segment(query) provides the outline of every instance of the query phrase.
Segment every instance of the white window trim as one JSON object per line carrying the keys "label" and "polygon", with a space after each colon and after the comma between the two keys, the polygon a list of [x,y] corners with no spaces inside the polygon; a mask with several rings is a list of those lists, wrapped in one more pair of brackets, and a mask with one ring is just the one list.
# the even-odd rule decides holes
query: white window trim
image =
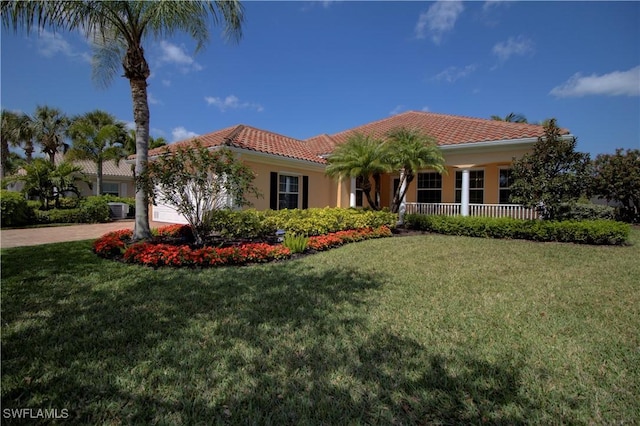
{"label": "white window trim", "polygon": [[[303,175],[300,173],[288,172],[284,171],[278,171],[278,208],[280,209],[281,194],[297,194],[297,203],[296,201],[297,208],[301,208],[301,199],[302,191],[301,187],[302,183],[302,179],[301,179]],[[284,192],[280,191],[280,176],[291,177],[296,177],[298,180],[298,193],[290,192]]]}

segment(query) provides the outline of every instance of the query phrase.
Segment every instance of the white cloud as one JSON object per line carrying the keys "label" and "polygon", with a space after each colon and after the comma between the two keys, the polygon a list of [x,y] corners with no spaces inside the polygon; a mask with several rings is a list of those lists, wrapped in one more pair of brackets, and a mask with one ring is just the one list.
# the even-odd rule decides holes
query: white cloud
{"label": "white cloud", "polygon": [[475,71],[478,67],[474,64],[470,64],[462,68],[451,66],[447,68],[432,78],[439,81],[443,80],[447,82],[452,83],[459,79],[466,77]]}
{"label": "white cloud", "polygon": [[502,0],[488,0],[486,1],[485,1],[482,8],[485,12],[496,7],[501,6],[509,6],[510,2]]}
{"label": "white cloud", "polygon": [[393,110],[389,112],[389,115],[396,115],[406,110],[405,105],[400,104],[402,105],[397,105]]}
{"label": "white cloud", "polygon": [[162,55],[159,60],[164,63],[168,63],[176,65],[184,72],[195,71],[199,71],[204,68],[199,64],[190,56],[185,52],[183,48],[163,40],[160,43],[160,47],[162,51]]}
{"label": "white cloud", "polygon": [[610,73],[598,76],[594,74],[590,76],[583,76],[578,72],[568,79],[564,84],[554,87],[549,94],[559,97],[580,97],[590,95],[629,96],[640,96],[640,65],[627,71],[614,71]]}
{"label": "white cloud", "polygon": [[518,36],[517,38],[511,37],[506,41],[500,42],[493,46],[492,52],[503,62],[509,59],[511,56],[516,55],[522,56],[534,52],[534,45],[533,41],[522,36]]}
{"label": "white cloud", "polygon": [[438,1],[431,6],[426,12],[420,14],[419,19],[415,27],[415,36],[419,39],[425,39],[427,30],[431,35],[432,42],[439,45],[444,34],[450,31],[454,28],[457,19],[464,9],[464,7],[461,1]]}
{"label": "white cloud", "polygon": [[421,109],[422,112],[429,112],[430,110],[431,109],[427,106],[423,106]]}
{"label": "white cloud", "polygon": [[230,109],[252,109],[258,112],[262,112],[265,109],[259,104],[254,102],[240,101],[240,99],[234,95],[229,95],[224,98],[208,96],[204,98],[208,105],[212,105],[217,107],[220,111],[225,112]]}
{"label": "white cloud", "polygon": [[163,86],[168,87],[172,86],[171,85],[171,81],[167,79],[163,79],[162,82]]}
{"label": "white cloud", "polygon": [[60,54],[72,58],[76,58],[91,64],[91,55],[87,52],[81,52],[75,51],[73,47],[59,34],[47,31],[48,30],[42,30],[39,34],[39,36],[36,41],[38,51],[43,57],[51,58]]}
{"label": "white cloud", "polygon": [[154,105],[162,105],[163,103],[159,100],[150,92],[148,94],[148,103]]}
{"label": "white cloud", "polygon": [[181,126],[172,129],[172,137],[174,142],[186,139],[192,138],[199,135],[197,133],[190,131]]}

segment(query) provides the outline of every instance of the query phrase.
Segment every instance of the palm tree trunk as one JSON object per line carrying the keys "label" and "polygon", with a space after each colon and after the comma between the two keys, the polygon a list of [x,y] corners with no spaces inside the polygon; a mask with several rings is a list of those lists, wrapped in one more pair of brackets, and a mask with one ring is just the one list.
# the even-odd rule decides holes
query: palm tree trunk
{"label": "palm tree trunk", "polygon": [[98,159],[100,160],[96,162],[96,187],[97,185],[96,191],[96,195],[100,196],[103,192],[102,179],[103,172],[103,168],[102,159]]}
{"label": "palm tree trunk", "polygon": [[0,179],[4,178],[6,173],[7,163],[10,154],[8,140],[2,136],[1,140],[0,167]]}
{"label": "palm tree trunk", "polygon": [[[148,157],[149,121],[149,113],[147,93],[147,84],[146,79],[131,78],[130,81],[133,103],[133,110],[136,129],[136,151],[135,174],[138,177],[142,175],[146,168]],[[151,238],[148,213],[148,197],[144,189],[136,185],[135,200],[135,223],[134,227],[133,240],[143,240]]]}

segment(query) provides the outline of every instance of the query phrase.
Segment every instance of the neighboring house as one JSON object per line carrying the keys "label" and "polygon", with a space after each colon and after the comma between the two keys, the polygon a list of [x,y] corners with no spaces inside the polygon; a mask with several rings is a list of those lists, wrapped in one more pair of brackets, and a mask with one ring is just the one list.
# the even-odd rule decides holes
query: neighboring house
{"label": "neighboring house", "polygon": [[[124,159],[117,164],[112,160],[103,161],[102,181],[103,183],[103,194],[109,194],[121,197],[135,197],[135,188],[132,165],[127,163]],[[97,183],[96,164],[92,161],[88,160],[74,160],[73,164],[81,166],[85,175],[91,183],[91,189],[86,182],[78,182],[77,184],[82,196],[97,195]],[[63,154],[56,154],[55,160],[57,164],[61,162],[63,158]]]}
{"label": "neighboring house", "polygon": [[[351,134],[358,133],[382,138],[389,130],[399,127],[417,129],[434,138],[444,155],[448,173],[443,175],[429,170],[421,171],[408,189],[402,211],[449,214],[533,217],[534,211],[508,204],[511,179],[509,167],[514,160],[529,152],[539,137],[544,135],[544,128],[539,125],[506,122],[425,112],[410,111],[331,135],[324,134],[305,140],[300,140],[244,125],[238,125],[172,144],[169,148],[193,144],[196,138],[207,148],[228,147],[256,173],[255,184],[264,197],[251,200],[257,210],[272,209],[323,207],[367,207],[367,203],[360,190],[356,179],[337,181],[325,175],[326,158],[338,144],[345,142]],[[151,216],[154,221],[180,223],[186,222],[170,206],[152,206]],[[389,174],[382,177],[381,202],[382,206],[390,206],[394,187],[399,181],[398,174]],[[163,152],[165,147],[148,151],[150,159]],[[568,130],[562,130],[564,137],[572,138]]]}
{"label": "neighboring house", "polygon": [[[132,166],[122,159],[117,166],[111,159],[103,163],[103,194],[109,194],[121,197],[135,197],[135,187]],[[76,184],[80,192],[81,196],[89,196],[97,194],[97,183],[96,164],[89,160],[74,160],[73,164],[82,167],[85,177],[91,182],[91,186],[79,180]],[[24,187],[24,183],[19,182],[8,185],[7,190],[19,192]],[[56,153],[55,160],[56,165],[62,163],[64,156],[60,153]],[[17,174],[25,174],[24,169],[20,169]]]}

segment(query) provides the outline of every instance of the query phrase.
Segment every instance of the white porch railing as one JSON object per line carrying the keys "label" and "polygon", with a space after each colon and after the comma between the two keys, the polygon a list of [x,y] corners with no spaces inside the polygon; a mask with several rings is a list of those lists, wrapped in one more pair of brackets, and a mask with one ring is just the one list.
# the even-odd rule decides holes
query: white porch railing
{"label": "white porch railing", "polygon": [[[469,204],[469,216],[499,217],[508,217],[520,219],[538,219],[539,215],[535,208],[526,208],[520,205],[512,204]],[[406,214],[442,215],[453,216],[461,215],[461,203],[406,203]]]}

